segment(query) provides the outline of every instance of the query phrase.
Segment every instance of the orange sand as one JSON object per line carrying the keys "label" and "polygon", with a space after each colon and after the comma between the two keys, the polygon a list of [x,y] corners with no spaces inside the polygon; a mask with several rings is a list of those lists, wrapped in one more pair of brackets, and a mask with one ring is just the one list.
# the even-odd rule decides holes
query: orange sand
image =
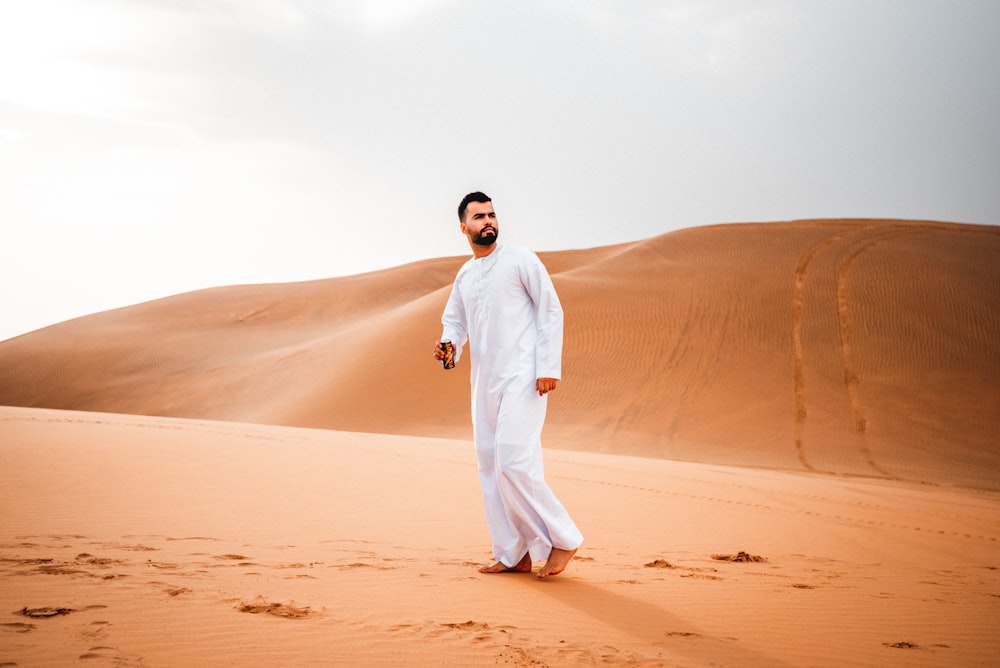
{"label": "orange sand", "polygon": [[[552,398],[545,437],[548,479],[587,536],[584,547],[565,573],[545,582],[523,575],[480,576],[474,567],[490,559],[469,438],[467,367],[444,373],[427,354],[459,258],[432,260],[371,274],[299,284],[218,288],[98,314],[0,342],[0,495],[0,665],[585,665],[594,663],[697,666],[990,665],[1000,654],[1000,559],[1000,229],[907,221],[803,221],[691,229],[616,247],[543,254],[566,309],[565,380]],[[766,559],[744,563],[712,558],[742,551]]]}

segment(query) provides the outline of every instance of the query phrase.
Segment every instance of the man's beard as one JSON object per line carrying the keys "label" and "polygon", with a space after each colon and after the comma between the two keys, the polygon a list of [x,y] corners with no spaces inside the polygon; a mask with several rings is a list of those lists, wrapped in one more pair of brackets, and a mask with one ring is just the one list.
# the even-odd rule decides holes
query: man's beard
{"label": "man's beard", "polygon": [[482,246],[490,246],[496,242],[498,235],[498,230],[492,227],[488,227],[472,235],[471,239],[473,243]]}

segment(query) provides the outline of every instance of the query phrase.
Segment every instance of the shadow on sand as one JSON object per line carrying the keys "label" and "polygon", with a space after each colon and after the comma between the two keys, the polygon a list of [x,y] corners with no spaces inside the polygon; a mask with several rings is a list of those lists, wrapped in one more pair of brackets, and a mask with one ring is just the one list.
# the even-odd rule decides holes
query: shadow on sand
{"label": "shadow on sand", "polygon": [[665,653],[664,660],[674,656],[716,665],[781,667],[788,665],[776,658],[745,647],[739,638],[704,634],[688,621],[649,601],[616,593],[600,586],[577,579],[561,575],[548,578],[541,582],[529,582],[525,579],[520,580],[566,606],[587,614],[607,626],[618,630]]}

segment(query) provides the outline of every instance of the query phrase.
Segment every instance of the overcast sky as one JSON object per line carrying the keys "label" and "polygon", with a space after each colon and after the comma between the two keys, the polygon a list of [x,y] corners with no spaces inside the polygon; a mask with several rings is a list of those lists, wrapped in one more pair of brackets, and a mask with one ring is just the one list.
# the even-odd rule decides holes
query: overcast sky
{"label": "overcast sky", "polygon": [[582,248],[643,239],[685,227],[718,223],[824,217],[895,217],[1000,224],[1000,3],[995,0],[743,0],[513,0],[0,0],[0,340],[84,314],[217,285],[295,281],[364,272],[429,258],[469,253],[454,210],[466,191],[481,189],[493,196],[504,240],[542,250]]}

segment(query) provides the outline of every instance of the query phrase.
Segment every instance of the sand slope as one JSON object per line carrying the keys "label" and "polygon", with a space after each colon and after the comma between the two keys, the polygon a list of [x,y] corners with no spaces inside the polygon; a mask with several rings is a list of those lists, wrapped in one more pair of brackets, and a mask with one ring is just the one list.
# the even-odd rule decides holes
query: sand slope
{"label": "sand slope", "polygon": [[[991,665],[1000,653],[995,625],[1000,609],[1000,494],[873,479],[858,479],[565,451],[547,452],[547,476],[587,534],[585,548],[564,574],[542,582],[529,575],[482,576],[473,567],[489,559],[473,455],[467,442],[216,422],[0,407],[0,665],[30,666],[416,665],[857,666]],[[767,561],[735,563],[712,558],[743,551]]]}
{"label": "sand slope", "polygon": [[[561,448],[1000,488],[1000,244],[1000,228],[913,221],[852,220],[729,225],[684,230],[632,244],[543,255],[563,300],[567,323],[563,384],[551,401],[546,443]],[[464,258],[443,258],[358,276],[295,284],[228,287],[195,292],[75,320],[0,343],[0,404],[244,421],[382,433],[468,438],[467,368],[444,374],[426,353],[438,334],[440,313],[454,275]]]}

